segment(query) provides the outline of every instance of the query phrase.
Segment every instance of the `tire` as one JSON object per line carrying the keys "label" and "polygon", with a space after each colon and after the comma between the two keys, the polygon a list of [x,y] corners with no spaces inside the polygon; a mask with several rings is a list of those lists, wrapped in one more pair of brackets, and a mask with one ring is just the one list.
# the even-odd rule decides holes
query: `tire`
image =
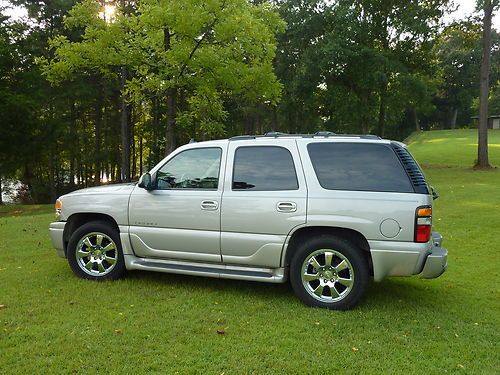
{"label": "tire", "polygon": [[73,272],[78,276],[85,279],[96,280],[113,280],[122,277],[126,271],[122,248],[118,231],[106,222],[96,221],[84,224],[80,227],[71,235],[67,250],[67,256],[68,262]]}
{"label": "tire", "polygon": [[355,307],[364,294],[369,280],[369,268],[365,257],[361,250],[345,239],[331,235],[322,235],[306,241],[300,245],[293,257],[290,266],[290,278],[292,286],[297,296],[308,306],[319,307],[337,310],[347,310]]}

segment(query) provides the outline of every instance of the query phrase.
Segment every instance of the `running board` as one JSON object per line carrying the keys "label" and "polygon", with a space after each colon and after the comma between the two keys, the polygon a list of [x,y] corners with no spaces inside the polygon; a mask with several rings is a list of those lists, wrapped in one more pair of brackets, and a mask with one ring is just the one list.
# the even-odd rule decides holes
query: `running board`
{"label": "running board", "polygon": [[169,260],[146,258],[141,258],[131,255],[124,255],[127,270],[140,270],[199,276],[243,280],[256,281],[274,283],[284,283],[286,280],[284,268],[262,268],[232,265],[209,263],[193,262],[174,260]]}

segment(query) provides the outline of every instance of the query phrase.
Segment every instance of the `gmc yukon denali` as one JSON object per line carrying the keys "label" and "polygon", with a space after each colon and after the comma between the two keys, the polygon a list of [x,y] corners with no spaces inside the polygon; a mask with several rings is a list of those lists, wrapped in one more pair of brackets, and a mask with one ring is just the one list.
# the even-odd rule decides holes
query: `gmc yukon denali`
{"label": "gmc yukon denali", "polygon": [[227,139],[188,144],[177,149],[134,183],[87,188],[61,196],[56,203],[57,221],[50,224],[51,239],[59,255],[66,258],[75,275],[92,280],[107,280],[122,277],[127,270],[143,270],[234,279],[281,283],[289,280],[297,296],[307,305],[343,310],[353,308],[363,295],[370,277],[379,282],[385,277],[419,275],[423,278],[437,278],[447,269],[447,250],[441,247],[442,237],[432,230],[432,204],[435,194],[404,144],[371,136],[340,135],[323,132],[312,135],[292,135],[272,132],[262,136],[243,136]]}

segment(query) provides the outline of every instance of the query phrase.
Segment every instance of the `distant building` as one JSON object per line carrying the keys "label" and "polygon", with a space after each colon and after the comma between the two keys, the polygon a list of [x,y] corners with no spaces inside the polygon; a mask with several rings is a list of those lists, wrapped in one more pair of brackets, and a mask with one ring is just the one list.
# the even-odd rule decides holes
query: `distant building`
{"label": "distant building", "polygon": [[[487,128],[490,129],[500,129],[500,114],[496,114],[498,115],[491,115],[488,117],[488,121]],[[478,127],[479,123],[479,117],[477,116],[472,117],[472,118],[476,127]]]}

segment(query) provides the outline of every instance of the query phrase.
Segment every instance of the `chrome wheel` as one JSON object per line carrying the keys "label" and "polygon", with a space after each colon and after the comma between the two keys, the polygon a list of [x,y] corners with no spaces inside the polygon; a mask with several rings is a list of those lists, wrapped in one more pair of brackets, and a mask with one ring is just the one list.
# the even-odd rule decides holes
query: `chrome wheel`
{"label": "chrome wheel", "polygon": [[80,239],[76,247],[76,262],[81,270],[88,274],[88,275],[101,277],[110,273],[114,268],[118,259],[118,249],[114,241],[106,234],[99,232],[90,232]]}
{"label": "chrome wheel", "polygon": [[339,301],[345,298],[352,290],[354,283],[354,272],[353,267],[347,258],[341,253],[335,250],[329,249],[321,249],[313,252],[307,256],[302,265],[301,278],[304,288],[310,296],[319,301],[326,303],[330,303]]}

